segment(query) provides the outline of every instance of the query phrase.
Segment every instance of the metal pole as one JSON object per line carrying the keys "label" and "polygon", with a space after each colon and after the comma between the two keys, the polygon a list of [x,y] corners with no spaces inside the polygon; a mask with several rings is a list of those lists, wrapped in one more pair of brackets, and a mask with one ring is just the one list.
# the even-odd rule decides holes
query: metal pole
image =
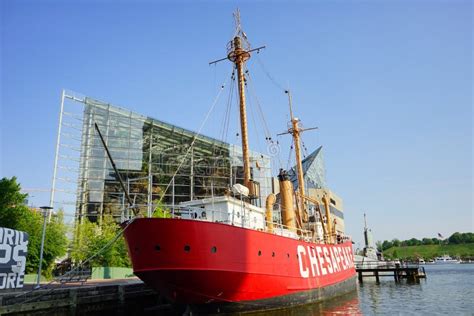
{"label": "metal pole", "polygon": [[49,206],[44,206],[39,208],[42,210],[42,214],[44,218],[43,224],[42,235],[40,251],[40,257],[38,270],[37,279],[37,283],[35,287],[35,289],[40,288],[40,282],[42,266],[43,255],[44,243],[46,227],[47,217],[51,214],[50,210],[53,208]]}
{"label": "metal pole", "polygon": [[174,216],[175,202],[175,177],[173,177],[172,180],[172,212]]}
{"label": "metal pole", "polygon": [[152,145],[153,137],[153,125],[150,130],[149,141],[149,147],[148,168],[148,184],[147,211],[147,217],[151,217],[152,215],[152,194],[153,189],[152,166],[152,153],[153,143]]}
{"label": "metal pole", "polygon": [[[53,173],[51,190],[50,195],[50,202],[49,207],[53,207],[54,202],[55,188],[56,182],[57,168],[59,152],[60,139],[62,123],[63,114],[64,110],[65,90],[63,89],[62,91],[60,113],[59,118],[58,131],[55,156]],[[48,221],[51,220],[49,216]]]}

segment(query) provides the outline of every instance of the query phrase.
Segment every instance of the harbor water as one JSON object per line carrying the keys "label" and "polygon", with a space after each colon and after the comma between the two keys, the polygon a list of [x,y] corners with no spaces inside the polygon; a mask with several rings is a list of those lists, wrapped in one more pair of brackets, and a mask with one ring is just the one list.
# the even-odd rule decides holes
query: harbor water
{"label": "harbor water", "polygon": [[375,283],[375,278],[364,278],[364,282],[357,285],[357,291],[319,304],[313,304],[290,309],[271,311],[252,312],[251,315],[270,315],[274,316],[293,315],[397,315],[474,315],[474,264],[436,264],[424,266],[427,274],[427,279],[421,279],[419,283],[410,283],[405,280],[397,284],[392,277],[382,277],[379,284]]}

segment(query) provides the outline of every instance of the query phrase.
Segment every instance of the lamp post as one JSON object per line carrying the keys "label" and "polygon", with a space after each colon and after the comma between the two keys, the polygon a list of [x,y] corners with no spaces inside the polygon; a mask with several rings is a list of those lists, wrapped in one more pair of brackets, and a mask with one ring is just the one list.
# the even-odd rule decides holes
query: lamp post
{"label": "lamp post", "polygon": [[46,227],[47,217],[48,219],[50,211],[54,208],[47,206],[40,207],[41,211],[42,209],[42,214],[44,218],[42,233],[41,245],[40,250],[40,257],[38,271],[37,279],[37,283],[35,287],[35,289],[40,288],[40,281],[42,266],[43,255],[44,243]]}

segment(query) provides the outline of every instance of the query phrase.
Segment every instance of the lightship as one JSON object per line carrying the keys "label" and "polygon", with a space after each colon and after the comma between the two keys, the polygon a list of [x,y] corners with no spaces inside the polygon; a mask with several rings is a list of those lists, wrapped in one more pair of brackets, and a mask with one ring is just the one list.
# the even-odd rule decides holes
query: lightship
{"label": "lightship", "polygon": [[[298,190],[294,190],[286,172],[281,170],[278,176],[280,189],[279,198],[281,206],[281,223],[272,222],[276,197],[273,193],[266,197],[265,209],[256,205],[258,184],[251,179],[244,80],[244,64],[251,57],[251,53],[262,48],[251,49],[239,23],[234,38],[229,42],[227,59],[233,63],[237,72],[244,174],[243,184],[235,184],[227,195],[181,203],[178,210],[169,218],[135,218],[123,224],[126,228],[124,232],[135,275],[174,303],[200,308],[214,312],[233,310],[274,308],[309,303],[329,298],[355,290],[356,283],[352,243],[349,238],[337,236],[330,212],[321,212],[320,203],[328,210],[330,197],[325,195],[320,201],[306,196],[300,150],[300,135],[305,129],[301,127],[300,120],[294,117],[291,108],[291,96],[288,91],[291,123],[287,133],[292,135],[295,146]],[[312,215],[307,215],[311,204]]]}

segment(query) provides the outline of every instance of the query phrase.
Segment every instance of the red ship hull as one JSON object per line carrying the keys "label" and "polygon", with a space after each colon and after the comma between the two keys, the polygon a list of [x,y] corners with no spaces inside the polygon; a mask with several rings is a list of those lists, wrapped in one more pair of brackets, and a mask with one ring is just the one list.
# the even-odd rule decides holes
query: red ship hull
{"label": "red ship hull", "polygon": [[200,305],[205,304],[212,306],[221,304],[256,308],[280,305],[309,303],[355,290],[356,283],[351,242],[334,245],[317,244],[280,236],[270,233],[223,224],[201,221],[178,219],[146,218],[136,218],[124,231],[135,274],[147,284],[157,290],[173,302],[180,304]]}

